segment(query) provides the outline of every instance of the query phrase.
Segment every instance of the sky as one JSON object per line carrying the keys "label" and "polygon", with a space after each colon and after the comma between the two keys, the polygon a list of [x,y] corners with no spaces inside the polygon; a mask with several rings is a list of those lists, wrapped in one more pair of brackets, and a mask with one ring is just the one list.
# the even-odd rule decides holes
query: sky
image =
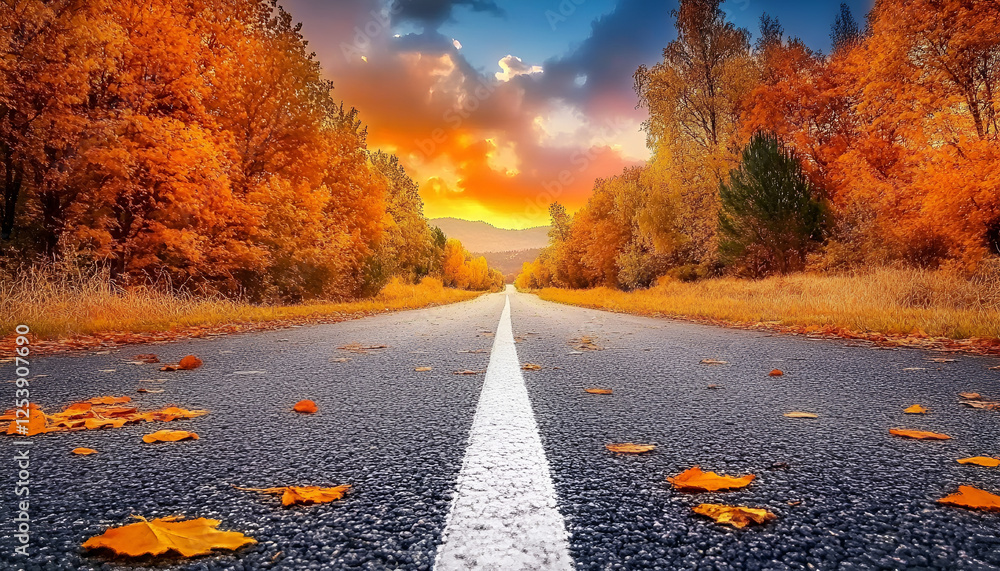
{"label": "sky", "polygon": [[[678,0],[280,0],[281,5],[303,24],[302,32],[334,86],[334,98],[360,110],[360,118],[368,127],[368,146],[395,153],[420,187],[426,216],[482,220],[503,228],[523,228],[548,224],[548,205],[556,200],[574,211],[587,201],[596,178],[611,176],[650,158],[641,125],[648,115],[637,107],[631,79],[638,66],[658,63],[665,45],[677,36],[670,15]],[[814,49],[829,51],[831,27],[839,10],[840,0],[727,0],[722,6],[731,21],[756,33],[762,13],[778,17],[788,35],[799,37]],[[857,20],[861,23],[874,0],[847,0]]]}

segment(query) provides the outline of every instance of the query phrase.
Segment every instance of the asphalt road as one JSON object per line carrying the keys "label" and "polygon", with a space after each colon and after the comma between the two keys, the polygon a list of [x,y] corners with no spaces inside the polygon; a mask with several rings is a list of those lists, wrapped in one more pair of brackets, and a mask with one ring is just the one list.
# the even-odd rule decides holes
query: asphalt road
{"label": "asphalt road", "polygon": [[[486,375],[453,375],[457,370],[491,370],[486,386],[524,388],[534,420],[524,446],[539,442],[548,464],[549,486],[565,535],[560,539],[576,569],[1000,569],[1000,515],[939,505],[935,501],[964,484],[1000,491],[1000,469],[958,465],[957,457],[1000,454],[1000,413],[959,407],[956,393],[969,390],[1000,397],[1000,359],[961,357],[949,364],[928,361],[937,355],[914,350],[880,350],[854,343],[733,330],[548,304],[531,295],[510,293],[509,312],[519,363],[539,363],[544,369],[514,375],[491,354],[507,296],[501,292],[460,304],[335,324],[115,350],[107,354],[41,357],[33,365],[32,400],[48,410],[94,396],[129,395],[143,408],[176,405],[210,410],[207,416],[172,423],[36,436],[31,449],[31,558],[14,557],[11,521],[16,474],[11,437],[2,437],[0,569],[432,569],[444,536],[454,547],[467,532],[448,515],[473,461],[504,463],[468,449]],[[129,523],[132,513],[150,518],[177,515],[221,519],[221,528],[242,531],[260,542],[233,553],[188,560],[128,562],[82,551],[79,544],[109,527]],[[697,464],[706,470],[759,476],[746,490],[692,495],[675,492],[664,479]],[[277,499],[233,488],[346,484],[355,486],[344,501],[284,510]],[[735,531],[692,514],[691,507],[705,501],[766,507],[780,517],[764,526]],[[199,370],[161,374],[155,365],[127,364],[139,352],[155,352],[167,363],[193,352],[205,361]],[[157,445],[142,444],[140,436],[161,428],[195,430],[201,440]],[[603,449],[606,442],[654,442],[659,448],[644,456],[615,456]],[[914,441],[888,435],[892,426],[947,432],[953,441]],[[316,400],[320,413],[302,416],[289,410],[297,400]],[[576,351],[572,339],[591,335],[600,351]],[[350,343],[389,346],[359,354],[337,349]],[[795,409],[818,413],[816,420],[789,419],[782,415]],[[902,415],[904,407],[918,403],[932,410],[926,416]],[[96,448],[100,454],[85,457],[69,454],[77,446]],[[587,395],[586,387],[614,388],[612,396]],[[136,394],[139,386],[164,388],[160,394]],[[13,379],[12,365],[2,365],[0,380]],[[728,365],[699,365],[703,358],[725,359]],[[785,370],[784,377],[767,377],[773,367]]]}

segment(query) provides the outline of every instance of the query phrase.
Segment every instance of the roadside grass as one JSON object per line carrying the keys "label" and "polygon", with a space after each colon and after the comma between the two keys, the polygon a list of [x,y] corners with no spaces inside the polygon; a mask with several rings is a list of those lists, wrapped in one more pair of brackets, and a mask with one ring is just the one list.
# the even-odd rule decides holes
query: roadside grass
{"label": "roadside grass", "polygon": [[0,282],[0,335],[9,336],[18,324],[27,324],[38,339],[52,339],[81,335],[98,335],[104,333],[136,333],[180,330],[237,323],[259,323],[350,318],[377,312],[412,309],[469,300],[483,293],[444,288],[440,279],[426,278],[414,286],[394,279],[374,298],[348,302],[313,302],[295,305],[255,305],[218,297],[205,297],[153,287],[120,288],[101,276],[66,275],[32,270],[17,279]]}
{"label": "roadside grass", "polygon": [[881,268],[844,275],[801,274],[754,281],[731,278],[714,279],[691,283],[663,280],[652,288],[628,293],[613,289],[571,290],[548,288],[535,292],[544,300],[601,309],[645,315],[668,316],[715,320],[744,325],[766,324],[811,329],[835,328],[853,332],[940,337],[953,339],[1000,338],[1000,270],[995,265],[971,278],[948,272]]}

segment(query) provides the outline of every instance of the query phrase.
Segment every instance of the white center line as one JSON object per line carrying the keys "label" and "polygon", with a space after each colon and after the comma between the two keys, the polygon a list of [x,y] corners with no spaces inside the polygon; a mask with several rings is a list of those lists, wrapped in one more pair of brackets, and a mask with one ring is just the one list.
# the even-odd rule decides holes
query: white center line
{"label": "white center line", "polygon": [[478,570],[569,570],[574,567],[568,549],[568,536],[563,518],[557,508],[554,488],[521,371],[513,338],[508,295],[497,330],[465,457],[434,567],[439,571]]}

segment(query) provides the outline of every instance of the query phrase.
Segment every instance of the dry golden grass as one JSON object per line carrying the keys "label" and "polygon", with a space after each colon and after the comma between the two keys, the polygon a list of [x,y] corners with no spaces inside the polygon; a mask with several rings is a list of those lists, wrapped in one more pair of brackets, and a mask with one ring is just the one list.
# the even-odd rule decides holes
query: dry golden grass
{"label": "dry golden grass", "polygon": [[982,338],[1000,338],[1000,273],[994,265],[971,279],[949,273],[915,270],[877,269],[850,275],[828,275],[804,274],[753,281],[730,278],[708,280],[692,283],[663,280],[651,289],[627,293],[607,288],[584,290],[543,289],[536,293],[544,300],[635,314],[711,319],[743,324],[768,322],[783,326],[812,326],[842,328],[850,331],[908,335],[913,333],[955,339]]}
{"label": "dry golden grass", "polygon": [[55,275],[51,272],[31,271],[17,280],[0,282],[0,335],[9,335],[18,324],[28,324],[33,333],[42,339],[113,332],[133,332],[168,331],[192,327],[222,325],[232,323],[256,323],[287,320],[305,320],[355,316],[374,312],[411,309],[472,299],[482,293],[445,288],[439,279],[425,278],[420,284],[410,285],[397,281],[390,282],[376,298],[342,303],[312,303],[284,306],[253,305],[220,298],[209,298],[145,287],[121,289],[100,276],[91,277]]}

